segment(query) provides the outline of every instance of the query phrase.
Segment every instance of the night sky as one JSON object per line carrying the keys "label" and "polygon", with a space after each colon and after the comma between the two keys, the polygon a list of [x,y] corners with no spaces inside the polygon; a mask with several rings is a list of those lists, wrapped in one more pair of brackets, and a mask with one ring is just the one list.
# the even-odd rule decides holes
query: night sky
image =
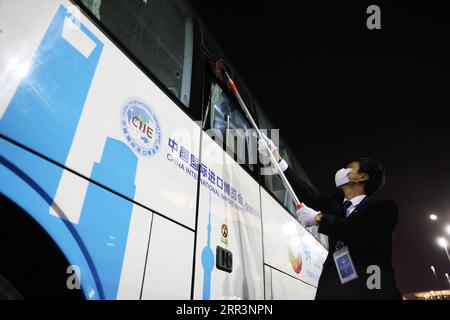
{"label": "night sky", "polygon": [[[192,2],[256,98],[262,105],[294,152],[317,189],[325,194],[334,192],[334,172],[356,156],[365,156],[379,160],[386,166],[388,177],[387,185],[376,197],[394,199],[400,207],[400,219],[394,242],[394,262],[399,288],[404,293],[438,288],[429,266],[435,265],[439,289],[450,288],[443,275],[450,272],[450,264],[443,249],[437,246],[436,237],[445,235],[444,226],[450,223],[450,121],[448,110],[450,106],[449,87],[450,82],[449,55],[450,30],[448,13],[442,5],[402,3],[347,1],[312,2],[272,0],[248,1],[196,0]],[[366,28],[366,7],[371,4],[379,4],[382,14],[382,30],[371,31]],[[431,222],[428,217],[431,212],[439,215],[439,221]]]}

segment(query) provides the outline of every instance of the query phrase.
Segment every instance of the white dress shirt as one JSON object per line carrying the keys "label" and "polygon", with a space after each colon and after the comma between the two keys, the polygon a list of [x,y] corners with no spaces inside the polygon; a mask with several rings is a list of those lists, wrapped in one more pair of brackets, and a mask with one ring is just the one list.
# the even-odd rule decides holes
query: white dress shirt
{"label": "white dress shirt", "polygon": [[344,203],[345,201],[349,201],[353,204],[348,208],[347,207],[346,217],[348,218],[355,209],[361,202],[366,196],[367,195],[361,195],[355,197],[350,200],[344,199]]}

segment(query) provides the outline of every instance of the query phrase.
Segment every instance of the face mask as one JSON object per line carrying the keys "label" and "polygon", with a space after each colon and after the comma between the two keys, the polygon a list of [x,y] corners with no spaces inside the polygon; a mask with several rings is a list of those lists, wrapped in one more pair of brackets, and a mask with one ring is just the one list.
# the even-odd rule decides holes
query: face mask
{"label": "face mask", "polygon": [[336,187],[339,187],[346,184],[350,181],[348,177],[348,173],[349,173],[353,170],[350,168],[343,168],[336,172],[335,179]]}

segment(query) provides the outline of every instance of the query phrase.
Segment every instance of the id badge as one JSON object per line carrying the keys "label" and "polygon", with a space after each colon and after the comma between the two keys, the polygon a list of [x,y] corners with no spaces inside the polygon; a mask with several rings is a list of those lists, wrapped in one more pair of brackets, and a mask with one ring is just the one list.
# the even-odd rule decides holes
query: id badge
{"label": "id badge", "polygon": [[342,284],[344,284],[357,278],[358,276],[348,249],[345,245],[344,247],[334,253],[333,255],[337,270]]}

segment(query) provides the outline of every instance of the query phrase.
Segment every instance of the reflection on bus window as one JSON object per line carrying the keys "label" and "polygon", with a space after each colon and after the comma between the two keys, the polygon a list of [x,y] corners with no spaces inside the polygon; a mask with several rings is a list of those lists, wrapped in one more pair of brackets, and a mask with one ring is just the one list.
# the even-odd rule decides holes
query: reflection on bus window
{"label": "reflection on bus window", "polygon": [[245,116],[235,101],[228,96],[217,83],[213,83],[211,87],[210,100],[210,119],[209,128],[217,130],[221,135],[223,141],[218,141],[227,151],[232,157],[241,164],[245,164],[253,172],[256,167],[256,143],[252,143],[252,139],[256,139],[252,135],[252,128]]}
{"label": "reflection on bus window", "polygon": [[182,0],[116,0],[112,1],[98,0],[82,0],[83,4],[92,12],[121,43],[131,51],[133,55],[161,81],[173,95],[177,97],[185,106],[189,107],[191,88],[193,49],[193,21],[191,12]]}
{"label": "reflection on bus window", "polygon": [[99,19],[100,19],[100,8],[102,1],[103,0],[82,0],[82,2],[92,13],[95,16]]}
{"label": "reflection on bus window", "polygon": [[[288,191],[279,175],[264,175],[263,177],[264,183],[272,193],[285,207],[291,214],[295,214],[296,210],[296,206],[291,195]],[[280,155],[288,164],[290,168],[293,168],[293,164],[291,160],[290,156],[287,151],[284,147],[280,138],[279,149]],[[268,138],[273,138],[271,134],[270,127],[267,131]],[[270,167],[271,165],[267,163],[266,167]]]}

